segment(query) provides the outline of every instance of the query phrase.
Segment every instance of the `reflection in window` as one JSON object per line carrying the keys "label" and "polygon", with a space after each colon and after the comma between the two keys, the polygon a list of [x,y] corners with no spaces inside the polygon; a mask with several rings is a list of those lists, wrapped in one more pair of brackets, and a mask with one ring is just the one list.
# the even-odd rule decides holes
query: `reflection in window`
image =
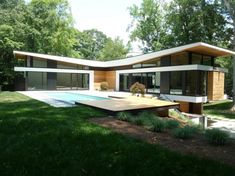
{"label": "reflection in window", "polygon": [[47,66],[47,61],[46,60],[33,58],[33,67],[40,68],[46,68]]}
{"label": "reflection in window", "polygon": [[212,65],[212,58],[209,56],[203,56],[203,65],[213,66]]}
{"label": "reflection in window", "polygon": [[192,64],[196,64],[200,65],[202,62],[202,55],[197,54],[193,53],[192,54]]}
{"label": "reflection in window", "polygon": [[27,73],[28,77],[27,75],[28,80],[27,84],[28,86],[28,90],[46,90],[47,88],[47,73],[43,72],[29,72]]}
{"label": "reflection in window", "polygon": [[172,67],[174,65],[188,65],[189,63],[189,54],[186,52],[182,53],[180,53],[172,55],[171,58],[171,63]]}
{"label": "reflection in window", "polygon": [[182,72],[178,72],[180,71],[176,72],[171,72],[170,75],[170,94],[181,95],[182,95]]}

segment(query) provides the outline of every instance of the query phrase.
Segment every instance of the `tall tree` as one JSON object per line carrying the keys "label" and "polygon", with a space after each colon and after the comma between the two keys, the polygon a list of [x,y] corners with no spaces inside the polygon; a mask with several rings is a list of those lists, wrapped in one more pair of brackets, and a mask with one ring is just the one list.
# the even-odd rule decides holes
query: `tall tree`
{"label": "tall tree", "polygon": [[122,40],[118,37],[113,40],[110,37],[107,41],[104,47],[101,51],[100,58],[99,60],[107,61],[110,60],[126,58],[126,56],[130,49],[130,47],[129,45],[125,46]]}
{"label": "tall tree", "polygon": [[[235,0],[222,0],[223,3],[227,10],[228,18],[228,22],[233,28],[233,37],[231,42],[234,52],[235,50]],[[233,56],[233,106],[231,110],[234,111],[235,111],[235,56]]]}
{"label": "tall tree", "polygon": [[75,42],[75,31],[73,27],[73,20],[69,6],[67,0],[32,0],[29,5],[29,11],[27,23],[32,29],[28,39],[29,41],[27,46],[31,51],[49,54],[53,54],[67,56],[73,56],[73,49]]}
{"label": "tall tree", "polygon": [[98,60],[96,59],[100,58],[100,51],[104,48],[105,44],[107,41],[108,37],[102,32],[95,29],[91,29],[89,30],[85,30],[82,32],[78,32],[77,37],[77,43],[75,47],[75,50],[80,53],[81,57],[86,58],[84,59]]}
{"label": "tall tree", "polygon": [[226,26],[226,21],[223,16],[219,11],[219,4],[204,0],[172,0],[167,8],[168,11],[166,16],[168,28],[170,31],[170,35],[169,39],[170,39],[171,46],[177,46],[191,43],[195,42],[199,42],[203,41],[208,43],[223,46],[227,46],[229,42],[231,34],[231,29]]}
{"label": "tall tree", "polygon": [[14,77],[16,73],[14,72],[13,67],[15,63],[13,53],[13,49],[19,49],[23,47],[25,40],[26,31],[24,29],[26,28],[25,19],[25,11],[24,13],[25,6],[24,1],[20,0],[3,0],[5,1],[0,1],[0,85],[2,85],[4,90],[5,89],[12,89],[12,86],[14,81]]}
{"label": "tall tree", "polygon": [[132,19],[132,21],[128,28],[131,34],[130,37],[132,41],[139,40],[141,41],[144,47],[142,48],[144,52],[155,51],[161,49],[166,46],[165,39],[166,29],[164,28],[165,26],[163,14],[160,4],[158,0],[143,0],[139,8],[137,5],[133,5],[133,6],[129,8],[130,15]]}

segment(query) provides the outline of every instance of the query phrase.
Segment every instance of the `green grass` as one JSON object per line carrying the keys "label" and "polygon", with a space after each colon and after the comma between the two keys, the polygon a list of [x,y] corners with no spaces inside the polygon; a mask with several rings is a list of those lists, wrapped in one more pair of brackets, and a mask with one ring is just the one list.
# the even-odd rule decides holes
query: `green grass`
{"label": "green grass", "polygon": [[231,119],[235,119],[235,112],[231,112],[230,109],[232,106],[232,102],[228,100],[224,100],[226,101],[222,101],[210,103],[204,105],[204,112],[207,116],[208,115],[213,118],[221,119],[226,118]]}
{"label": "green grass", "polygon": [[187,155],[182,155],[168,150],[156,145],[147,144],[147,143],[114,133],[109,130],[88,122],[87,119],[91,117],[101,117],[106,115],[104,113],[87,107],[81,106],[69,108],[54,108],[45,104],[16,93],[4,92],[0,94],[0,176],[8,175],[31,176],[49,176],[98,175],[119,175],[164,175],[181,176],[212,175],[216,176],[229,175],[234,175],[235,169],[217,162],[198,158],[194,156]]}

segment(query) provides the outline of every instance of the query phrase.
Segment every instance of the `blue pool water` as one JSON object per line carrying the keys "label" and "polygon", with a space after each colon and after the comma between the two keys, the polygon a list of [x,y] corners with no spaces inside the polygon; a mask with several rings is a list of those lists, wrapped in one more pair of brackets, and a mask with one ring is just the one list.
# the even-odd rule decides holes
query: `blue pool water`
{"label": "blue pool water", "polygon": [[94,100],[102,100],[109,99],[109,98],[94,96],[81,94],[77,93],[67,92],[46,92],[45,94],[50,97],[56,100],[63,101],[61,102],[66,102],[72,104],[74,104],[76,100],[77,101],[80,102],[78,101]]}

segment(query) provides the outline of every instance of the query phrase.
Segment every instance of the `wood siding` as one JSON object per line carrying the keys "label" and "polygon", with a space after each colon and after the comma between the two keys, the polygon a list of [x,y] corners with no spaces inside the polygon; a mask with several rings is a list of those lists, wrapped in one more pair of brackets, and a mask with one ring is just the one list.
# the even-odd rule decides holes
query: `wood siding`
{"label": "wood siding", "polygon": [[109,89],[115,89],[116,85],[116,71],[94,71],[94,79],[95,89],[98,90],[99,90],[100,83],[103,82],[107,82],[109,85]]}
{"label": "wood siding", "polygon": [[208,75],[208,100],[211,101],[220,100],[224,98],[224,73],[222,72],[209,72]]}

